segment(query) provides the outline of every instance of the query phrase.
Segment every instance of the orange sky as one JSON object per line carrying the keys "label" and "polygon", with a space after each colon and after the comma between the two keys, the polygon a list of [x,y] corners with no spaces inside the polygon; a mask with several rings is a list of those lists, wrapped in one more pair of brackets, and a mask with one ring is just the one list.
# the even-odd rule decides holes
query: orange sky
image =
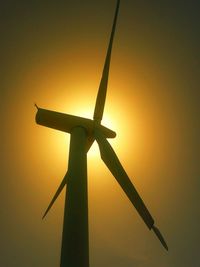
{"label": "orange sky", "polygon": [[[122,2],[113,50],[104,123],[118,133],[116,139],[110,141],[132,181],[140,193],[169,244],[170,252],[165,252],[153,233],[149,232],[101,160],[96,147],[88,158],[90,227],[90,258],[92,267],[107,266],[111,267],[148,266],[176,267],[199,266],[198,252],[199,228],[198,223],[200,218],[199,207],[199,75],[199,35],[197,9],[189,3],[180,5],[175,1],[165,4],[158,1],[151,5],[126,0]],[[45,108],[82,116],[92,116],[111,25],[115,1],[88,1],[83,5],[77,1],[60,1],[46,5],[44,1],[27,3],[20,0],[17,6],[13,1],[4,5],[3,23],[4,27],[1,49],[4,58],[1,92],[1,152],[1,203],[2,255],[0,265],[12,267],[58,266],[59,262],[62,225],[64,193],[59,199],[45,220],[41,220],[42,215],[66,171],[68,157],[69,135],[36,125],[34,102]]]}

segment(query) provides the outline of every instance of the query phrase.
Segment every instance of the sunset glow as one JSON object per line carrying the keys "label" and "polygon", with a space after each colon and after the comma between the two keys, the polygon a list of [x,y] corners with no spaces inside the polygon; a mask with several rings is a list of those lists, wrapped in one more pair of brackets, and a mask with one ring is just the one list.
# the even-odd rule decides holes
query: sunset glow
{"label": "sunset glow", "polygon": [[[199,55],[199,1],[131,1],[123,0],[121,6],[113,49],[105,108],[102,124],[116,132],[116,138],[108,140],[133,183],[162,229],[163,233],[168,239],[170,250],[168,254],[164,253],[157,241],[146,229],[138,215],[101,159],[98,146],[95,142],[88,153],[89,225],[90,229],[91,267],[130,267],[134,266],[151,267],[178,267],[199,266],[199,238],[200,204],[199,135],[200,94]],[[113,17],[113,11],[116,1],[47,1],[11,1],[2,1],[1,10],[2,27],[1,46],[2,75],[0,91],[1,107],[1,215],[2,242],[0,266],[19,267],[59,266],[60,249],[63,219],[64,190],[45,220],[41,219],[44,211],[67,170],[70,135],[66,133],[40,126],[35,123],[36,103],[39,107],[92,119]]]}

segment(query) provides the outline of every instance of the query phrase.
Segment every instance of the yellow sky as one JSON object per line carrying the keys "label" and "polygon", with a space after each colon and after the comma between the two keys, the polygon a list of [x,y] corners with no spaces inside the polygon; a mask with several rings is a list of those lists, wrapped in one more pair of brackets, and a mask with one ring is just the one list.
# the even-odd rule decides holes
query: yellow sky
{"label": "yellow sky", "polygon": [[[167,256],[153,234],[149,232],[101,160],[96,145],[88,157],[91,257],[92,267],[107,266],[147,266],[178,267],[199,266],[196,260],[198,254],[199,212],[199,93],[197,65],[199,61],[195,17],[186,12],[187,8],[174,2],[172,9],[166,8],[165,3],[154,5],[123,1],[119,23],[114,44],[108,90],[103,123],[117,133],[117,137],[110,142],[134,184],[140,193],[168,242],[171,251]],[[62,224],[64,193],[58,200],[45,221],[41,221],[41,217],[50,200],[66,171],[68,158],[69,135],[35,124],[35,102],[41,107],[75,115],[92,117],[107,44],[110,21],[110,15],[113,11],[113,1],[89,1],[82,7],[67,1],[64,9],[61,2],[56,6],[50,3],[47,9],[41,5],[36,3],[31,8],[19,4],[18,9],[13,6],[5,20],[5,49],[4,80],[1,88],[2,150],[2,164],[1,195],[3,255],[2,266],[43,266],[54,267],[58,265],[59,259]],[[80,19],[83,14],[88,16],[84,21]]]}

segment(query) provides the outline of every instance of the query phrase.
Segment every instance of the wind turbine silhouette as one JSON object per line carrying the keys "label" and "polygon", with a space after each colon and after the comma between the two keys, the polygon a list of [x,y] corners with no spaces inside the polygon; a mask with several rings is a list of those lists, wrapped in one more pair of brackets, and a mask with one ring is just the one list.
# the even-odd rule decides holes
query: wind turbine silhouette
{"label": "wind turbine silhouette", "polygon": [[116,9],[108,48],[95,106],[93,120],[89,119],[44,109],[37,106],[36,122],[41,125],[69,133],[70,135],[70,146],[68,166],[68,170],[44,214],[44,218],[65,186],[67,184],[67,191],[65,201],[62,240],[60,267],[89,267],[89,254],[88,221],[88,203],[87,180],[87,153],[95,140],[97,141],[100,150],[100,154],[102,159],[121,187],[149,229],[154,231],[164,247],[168,250],[167,245],[159,230],[154,226],[154,220],[145,205],[125,171],[113,149],[106,138],[114,138],[117,133],[105,127],[101,123],[105,104],[110,64],[112,47],[115,31],[120,4],[120,0],[117,0]]}

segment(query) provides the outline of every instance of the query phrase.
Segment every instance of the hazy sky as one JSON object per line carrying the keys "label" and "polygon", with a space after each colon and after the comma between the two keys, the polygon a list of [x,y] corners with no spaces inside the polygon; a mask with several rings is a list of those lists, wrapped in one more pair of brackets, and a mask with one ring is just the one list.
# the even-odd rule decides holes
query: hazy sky
{"label": "hazy sky", "polygon": [[[200,153],[199,91],[200,77],[200,34],[199,1],[164,1],[144,1],[122,0],[113,50],[108,91],[105,112],[104,123],[118,133],[116,139],[110,141],[135,186],[138,190],[167,241],[169,248],[168,254],[163,248],[153,233],[148,230],[112,176],[101,161],[96,146],[88,156],[90,256],[91,267],[200,267],[199,251],[200,231],[200,169],[199,165]],[[0,267],[54,267],[59,266],[64,197],[64,191],[45,220],[40,219],[67,169],[69,136],[57,131],[36,125],[34,102],[45,108],[82,116],[92,116],[96,96],[114,13],[115,0],[20,1],[11,1],[7,0],[0,3],[1,57],[0,101],[1,113],[1,154],[0,206],[1,216]]]}

